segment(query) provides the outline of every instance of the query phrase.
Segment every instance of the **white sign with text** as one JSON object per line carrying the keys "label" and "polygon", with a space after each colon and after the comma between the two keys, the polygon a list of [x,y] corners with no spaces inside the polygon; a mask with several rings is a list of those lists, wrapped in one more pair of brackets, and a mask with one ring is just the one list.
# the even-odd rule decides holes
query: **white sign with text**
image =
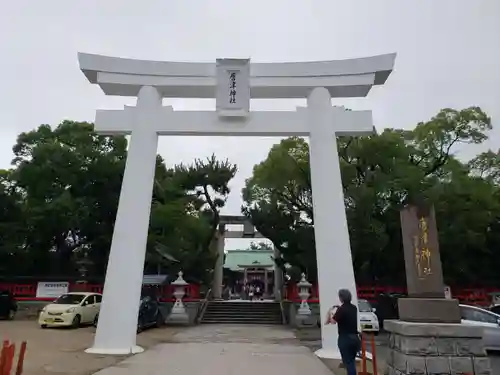
{"label": "white sign with text", "polygon": [[69,282],[38,282],[37,286],[36,297],[39,298],[57,298],[63,294],[68,293],[69,287]]}
{"label": "white sign with text", "polygon": [[217,78],[216,107],[217,111],[220,115],[229,117],[233,116],[238,117],[244,117],[248,115],[250,108],[250,59],[216,59]]}

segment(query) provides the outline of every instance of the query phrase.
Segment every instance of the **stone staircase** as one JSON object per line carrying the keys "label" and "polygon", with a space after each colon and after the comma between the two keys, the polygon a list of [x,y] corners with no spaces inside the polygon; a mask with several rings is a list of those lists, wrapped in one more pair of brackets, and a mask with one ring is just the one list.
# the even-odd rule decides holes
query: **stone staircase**
{"label": "stone staircase", "polygon": [[254,302],[246,301],[209,301],[207,307],[201,318],[201,324],[257,324],[274,325],[283,324],[282,320],[281,307],[279,302],[267,301],[258,301]]}

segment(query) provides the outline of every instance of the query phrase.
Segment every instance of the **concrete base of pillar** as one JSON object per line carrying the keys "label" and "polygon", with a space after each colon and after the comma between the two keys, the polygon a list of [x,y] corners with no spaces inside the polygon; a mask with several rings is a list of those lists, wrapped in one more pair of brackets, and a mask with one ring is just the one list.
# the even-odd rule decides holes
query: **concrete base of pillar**
{"label": "concrete base of pillar", "polygon": [[483,327],[460,324],[432,323],[415,323],[396,320],[389,320],[384,322],[384,327],[390,334],[386,374],[393,375],[399,375],[420,374],[424,375],[439,374],[458,374],[487,375],[492,374],[489,359],[484,348],[482,339],[483,333]]}
{"label": "concrete base of pillar", "polygon": [[188,314],[185,312],[172,312],[168,317],[166,321],[168,324],[179,325],[188,325],[190,324],[190,320]]}
{"label": "concrete base of pillar", "polygon": [[334,349],[322,348],[318,350],[315,353],[316,356],[322,359],[330,359],[341,360],[340,352],[339,352],[337,348]]}
{"label": "concrete base of pillar", "polygon": [[297,328],[310,327],[315,327],[317,323],[317,321],[311,313],[307,314],[302,314],[298,313],[295,317],[294,322],[295,320],[295,325]]}
{"label": "concrete base of pillar", "polygon": [[96,347],[89,348],[85,350],[85,353],[89,354],[110,355],[125,355],[136,354],[144,352],[143,348],[139,346],[135,346],[131,348],[94,348]]}

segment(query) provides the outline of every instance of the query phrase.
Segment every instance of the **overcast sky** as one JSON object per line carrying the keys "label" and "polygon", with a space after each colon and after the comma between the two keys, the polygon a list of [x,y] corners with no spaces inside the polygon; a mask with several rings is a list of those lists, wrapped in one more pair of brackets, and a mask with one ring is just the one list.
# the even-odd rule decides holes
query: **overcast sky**
{"label": "overcast sky", "polygon": [[[398,52],[395,70],[384,87],[373,89],[367,99],[335,101],[353,108],[373,109],[376,128],[392,127],[409,128],[433,115],[443,107],[461,108],[473,105],[481,106],[500,127],[500,0],[343,0],[254,0],[250,1],[228,0],[93,0],[79,1],[57,0],[19,0],[2,2],[0,17],[0,168],[8,168],[12,157],[11,149],[19,132],[32,129],[43,123],[56,125],[64,119],[93,121],[96,108],[121,108],[125,104],[135,104],[131,99],[105,97],[98,87],[90,84],[78,69],[77,52],[84,52],[141,59],[184,61],[213,61],[219,57],[250,57],[255,62],[306,61],[340,59]],[[214,153],[220,158],[228,158],[239,166],[225,213],[238,215],[241,205],[240,192],[254,165],[264,159],[275,138],[192,138],[162,137],[159,144],[159,152],[169,165],[206,157]],[[302,102],[278,100],[252,103],[252,109],[292,109]],[[179,109],[213,109],[214,101],[176,100],[168,103]],[[492,131],[487,148],[500,149],[500,130]],[[477,149],[462,150],[463,157],[471,157]],[[242,242],[237,240],[226,245],[230,248],[240,247]]]}

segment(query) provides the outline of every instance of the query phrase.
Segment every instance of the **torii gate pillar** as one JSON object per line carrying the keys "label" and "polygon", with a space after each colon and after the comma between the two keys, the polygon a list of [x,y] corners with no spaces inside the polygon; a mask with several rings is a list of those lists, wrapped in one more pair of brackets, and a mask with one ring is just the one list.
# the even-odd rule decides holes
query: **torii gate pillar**
{"label": "torii gate pillar", "polygon": [[[158,135],[259,136],[310,136],[310,157],[317,259],[322,323],[329,307],[338,303],[337,293],[340,288],[348,288],[356,300],[356,291],[336,141],[336,135],[365,135],[373,132],[371,111],[351,111],[331,106],[331,97],[365,97],[372,86],[384,84],[393,68],[395,54],[348,60],[298,63],[260,64],[249,64],[249,60],[218,60],[217,64],[144,61],[85,54],[79,54],[80,67],[90,82],[98,84],[107,95],[129,96],[138,97],[137,107],[127,107],[123,110],[97,110],[94,130],[106,135],[131,134],[130,143],[106,276],[103,299],[94,345],[86,352],[105,354],[125,354],[141,352],[141,348],[136,345],[136,330],[155,167]],[[250,98],[307,98],[308,107],[287,112],[281,111],[249,112]],[[170,107],[162,107],[161,98],[213,98],[215,93],[217,98],[217,111],[175,111]],[[322,325],[322,347],[316,355],[327,358],[339,358],[336,327]]]}

